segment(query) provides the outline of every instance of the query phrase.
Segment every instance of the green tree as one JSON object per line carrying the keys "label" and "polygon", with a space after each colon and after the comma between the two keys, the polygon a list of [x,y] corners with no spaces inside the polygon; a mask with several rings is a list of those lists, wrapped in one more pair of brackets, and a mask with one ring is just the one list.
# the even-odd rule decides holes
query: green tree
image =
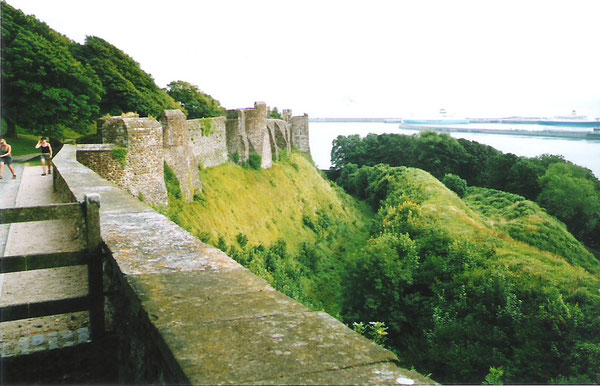
{"label": "green tree", "polygon": [[136,112],[142,115],[160,116],[165,109],[176,109],[180,107],[166,92],[158,87],[151,76],[142,70],[137,62],[119,49],[102,39],[94,36],[87,38],[85,44],[76,47],[75,54],[80,61],[92,67],[99,77],[106,92],[100,103],[101,114],[119,115],[124,112]]}
{"label": "green tree", "polygon": [[506,191],[520,195],[530,200],[535,200],[541,191],[541,188],[539,184],[539,179],[546,171],[543,166],[536,162],[525,157],[520,157],[512,166],[509,171],[506,181]]}
{"label": "green tree", "polygon": [[600,223],[600,193],[593,180],[589,180],[589,174],[587,170],[568,163],[555,163],[550,166],[540,181],[542,191],[538,197],[538,202],[557,218],[566,223],[571,232],[580,239],[586,239],[586,235],[594,234]]}
{"label": "green tree", "polygon": [[277,107],[273,107],[273,108],[270,112],[268,118],[275,119],[283,120],[283,117],[278,110],[278,108]]}
{"label": "green tree", "polygon": [[167,85],[166,91],[168,95],[180,103],[187,115],[188,119],[195,119],[209,117],[215,117],[224,115],[225,110],[217,100],[199,90],[197,86],[183,81],[173,81]]}
{"label": "green tree", "polygon": [[458,196],[462,198],[465,194],[467,190],[467,184],[465,180],[454,174],[449,173],[445,175],[442,181],[446,187],[455,192]]}
{"label": "green tree", "polygon": [[81,63],[74,58],[70,50],[76,45],[65,37],[55,32],[32,16],[28,16],[1,1],[2,25],[2,113],[7,123],[8,131],[7,136],[16,137],[16,125],[20,125],[36,134],[62,138],[64,129],[69,128],[81,133],[86,133],[99,114],[98,104],[103,93],[101,83],[91,68]]}
{"label": "green tree", "polygon": [[451,173],[459,173],[463,166],[467,157],[467,153],[457,140],[446,134],[438,134],[434,132],[423,132],[417,139],[415,148],[416,164],[415,166],[428,171],[437,178],[440,179],[446,174]]}

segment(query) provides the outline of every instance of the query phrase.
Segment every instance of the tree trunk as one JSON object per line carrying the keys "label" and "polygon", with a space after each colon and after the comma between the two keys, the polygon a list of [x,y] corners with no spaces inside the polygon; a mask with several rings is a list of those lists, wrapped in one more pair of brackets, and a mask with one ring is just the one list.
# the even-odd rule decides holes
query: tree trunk
{"label": "tree trunk", "polygon": [[17,139],[18,137],[16,126],[15,122],[7,118],[5,118],[7,125],[7,131],[5,135],[3,135],[7,138]]}

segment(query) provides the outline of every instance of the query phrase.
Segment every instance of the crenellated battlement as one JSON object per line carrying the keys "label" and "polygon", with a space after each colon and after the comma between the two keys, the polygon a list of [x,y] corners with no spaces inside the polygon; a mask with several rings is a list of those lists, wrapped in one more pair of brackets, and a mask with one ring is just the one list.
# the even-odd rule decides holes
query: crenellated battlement
{"label": "crenellated battlement", "polygon": [[216,167],[239,157],[240,162],[246,162],[253,152],[261,156],[261,167],[267,169],[271,167],[274,159],[278,159],[281,151],[289,151],[294,147],[310,156],[308,121],[308,115],[294,117],[289,109],[283,111],[284,120],[267,119],[268,108],[265,102],[256,102],[253,108],[244,108],[228,110],[225,117],[221,117],[187,120],[183,112],[179,110],[166,110],[158,121],[153,118],[140,118],[135,114],[105,118],[101,124],[102,144],[113,144],[112,148],[89,145],[78,146],[77,158],[82,163],[135,196],[155,206],[168,206],[167,193],[164,181],[164,162],[172,169],[179,181],[183,199],[192,200],[195,192],[203,191],[198,167]]}

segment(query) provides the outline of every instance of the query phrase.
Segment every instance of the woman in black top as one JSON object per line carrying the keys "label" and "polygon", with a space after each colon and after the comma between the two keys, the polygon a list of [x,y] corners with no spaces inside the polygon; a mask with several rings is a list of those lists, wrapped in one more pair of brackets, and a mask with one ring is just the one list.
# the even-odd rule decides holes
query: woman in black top
{"label": "woman in black top", "polygon": [[41,149],[41,157],[42,167],[43,171],[42,176],[46,176],[46,170],[47,168],[48,174],[52,173],[50,160],[52,159],[52,150],[51,146],[46,137],[42,137],[38,142],[35,147]]}
{"label": "woman in black top", "polygon": [[16,174],[11,164],[12,162],[12,148],[4,139],[0,139],[0,179],[4,178],[3,177],[3,168],[5,164],[9,168],[13,175],[13,179],[16,179]]}

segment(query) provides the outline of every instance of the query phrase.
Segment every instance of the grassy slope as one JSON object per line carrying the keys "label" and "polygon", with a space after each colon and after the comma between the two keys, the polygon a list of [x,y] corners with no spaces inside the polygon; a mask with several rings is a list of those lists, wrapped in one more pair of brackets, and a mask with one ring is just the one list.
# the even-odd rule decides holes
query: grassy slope
{"label": "grassy slope", "polygon": [[566,231],[563,225],[534,203],[507,193],[486,189],[471,189],[464,202],[440,182],[426,172],[418,169],[410,169],[405,181],[422,193],[425,199],[421,205],[424,213],[434,219],[435,224],[445,229],[454,237],[465,237],[481,242],[492,243],[497,246],[497,260],[489,263],[506,267],[525,286],[532,288],[557,288],[567,295],[582,291],[595,298],[600,302],[600,262],[592,255],[571,235]]}
{"label": "grassy slope", "polygon": [[219,237],[223,237],[228,245],[235,245],[237,235],[241,233],[248,238],[249,244],[270,246],[280,239],[285,239],[291,252],[296,252],[302,242],[315,242],[315,232],[303,225],[303,217],[317,219],[317,212],[324,212],[337,222],[346,223],[348,232],[346,242],[355,242],[362,243],[369,236],[367,227],[373,214],[365,204],[360,204],[324,179],[310,161],[301,154],[292,153],[289,160],[275,163],[271,170],[249,170],[233,164],[227,164],[214,168],[202,170],[203,192],[194,203],[171,203],[169,216],[177,215],[177,222],[196,236],[215,245]]}

